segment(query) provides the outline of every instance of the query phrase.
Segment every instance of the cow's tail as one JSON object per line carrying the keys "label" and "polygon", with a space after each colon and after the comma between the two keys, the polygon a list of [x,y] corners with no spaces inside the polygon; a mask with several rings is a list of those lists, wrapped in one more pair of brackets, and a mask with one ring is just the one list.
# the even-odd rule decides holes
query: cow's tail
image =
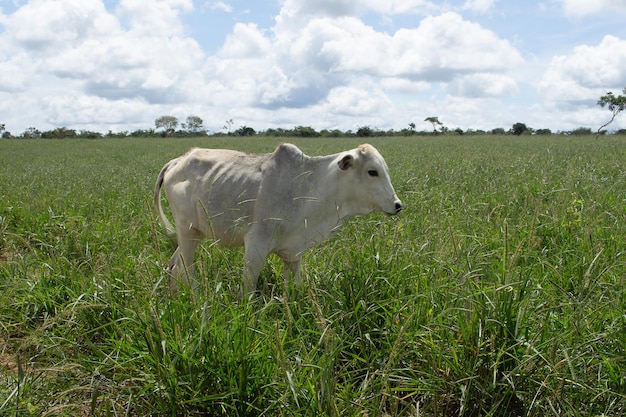
{"label": "cow's tail", "polygon": [[161,203],[161,191],[164,179],[165,174],[169,168],[177,163],[178,159],[177,158],[170,161],[164,165],[159,174],[156,182],[154,194],[154,203],[159,219],[161,223],[164,227],[168,236],[172,237],[176,235],[175,229],[164,213]]}

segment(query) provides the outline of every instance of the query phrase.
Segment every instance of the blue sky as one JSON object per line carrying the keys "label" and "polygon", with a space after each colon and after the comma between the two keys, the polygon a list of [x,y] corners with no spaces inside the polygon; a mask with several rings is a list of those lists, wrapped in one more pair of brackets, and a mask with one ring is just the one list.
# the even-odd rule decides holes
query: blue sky
{"label": "blue sky", "polygon": [[[425,118],[436,115],[448,128],[479,129],[508,128],[520,121],[531,127],[567,131],[581,126],[595,128],[606,122],[611,114],[595,105],[598,98],[609,90],[619,94],[626,85],[626,0],[554,0],[530,1],[478,0],[270,0],[266,1],[220,0],[0,0],[0,122],[15,135],[33,126],[43,131],[57,127],[114,132],[152,128],[159,115],[174,115],[183,123],[187,116],[200,116],[209,132],[221,131],[227,120],[233,120],[233,127],[249,126],[259,130],[302,125],[322,129],[355,130],[364,125],[379,129],[402,129],[414,122],[419,129],[431,129]],[[626,116],[620,116],[611,127],[626,128]]]}

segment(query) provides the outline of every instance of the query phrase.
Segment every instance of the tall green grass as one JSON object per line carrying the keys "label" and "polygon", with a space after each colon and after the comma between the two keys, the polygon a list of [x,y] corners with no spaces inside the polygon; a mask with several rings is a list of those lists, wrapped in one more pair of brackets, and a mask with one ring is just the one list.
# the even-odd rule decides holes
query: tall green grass
{"label": "tall green grass", "polygon": [[[392,219],[378,214],[350,221],[335,239],[308,251],[303,264],[304,286],[297,297],[287,297],[281,275],[281,262],[271,257],[260,277],[261,296],[248,302],[238,300],[243,252],[205,244],[199,249],[197,274],[203,279],[199,295],[183,292],[172,298],[165,269],[174,248],[158,224],[150,201],[154,182],[162,165],[191,146],[227,147],[256,152],[271,151],[280,140],[264,138],[247,139],[48,141],[0,141],[0,415],[311,416],[404,415],[421,416],[620,416],[626,414],[626,150],[621,138],[486,137],[380,138],[371,141],[386,157],[396,190],[407,209]],[[300,139],[295,141],[308,154],[334,153],[358,145],[357,139]]]}

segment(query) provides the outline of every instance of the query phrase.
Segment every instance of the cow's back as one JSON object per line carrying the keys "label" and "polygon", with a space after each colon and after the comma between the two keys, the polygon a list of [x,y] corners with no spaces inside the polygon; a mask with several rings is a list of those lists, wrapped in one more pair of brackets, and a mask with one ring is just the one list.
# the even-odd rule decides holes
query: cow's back
{"label": "cow's back", "polygon": [[268,155],[255,155],[229,150],[193,148],[179,159],[177,163],[165,174],[164,185],[177,227],[187,227],[196,229],[206,236],[220,241],[225,246],[243,245],[243,237],[251,221],[253,212],[261,181],[264,162],[268,160]]}

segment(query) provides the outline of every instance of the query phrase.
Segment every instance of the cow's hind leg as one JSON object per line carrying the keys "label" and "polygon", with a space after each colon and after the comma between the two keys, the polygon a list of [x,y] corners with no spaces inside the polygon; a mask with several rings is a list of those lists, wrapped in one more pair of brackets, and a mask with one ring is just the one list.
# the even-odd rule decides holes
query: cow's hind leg
{"label": "cow's hind leg", "polygon": [[179,245],[172,257],[169,266],[169,270],[173,278],[170,282],[171,288],[175,291],[178,287],[178,280],[188,287],[190,286],[194,291],[198,291],[198,283],[195,277],[194,256],[196,250],[202,239],[200,234],[189,229],[186,233],[178,233],[178,239]]}

